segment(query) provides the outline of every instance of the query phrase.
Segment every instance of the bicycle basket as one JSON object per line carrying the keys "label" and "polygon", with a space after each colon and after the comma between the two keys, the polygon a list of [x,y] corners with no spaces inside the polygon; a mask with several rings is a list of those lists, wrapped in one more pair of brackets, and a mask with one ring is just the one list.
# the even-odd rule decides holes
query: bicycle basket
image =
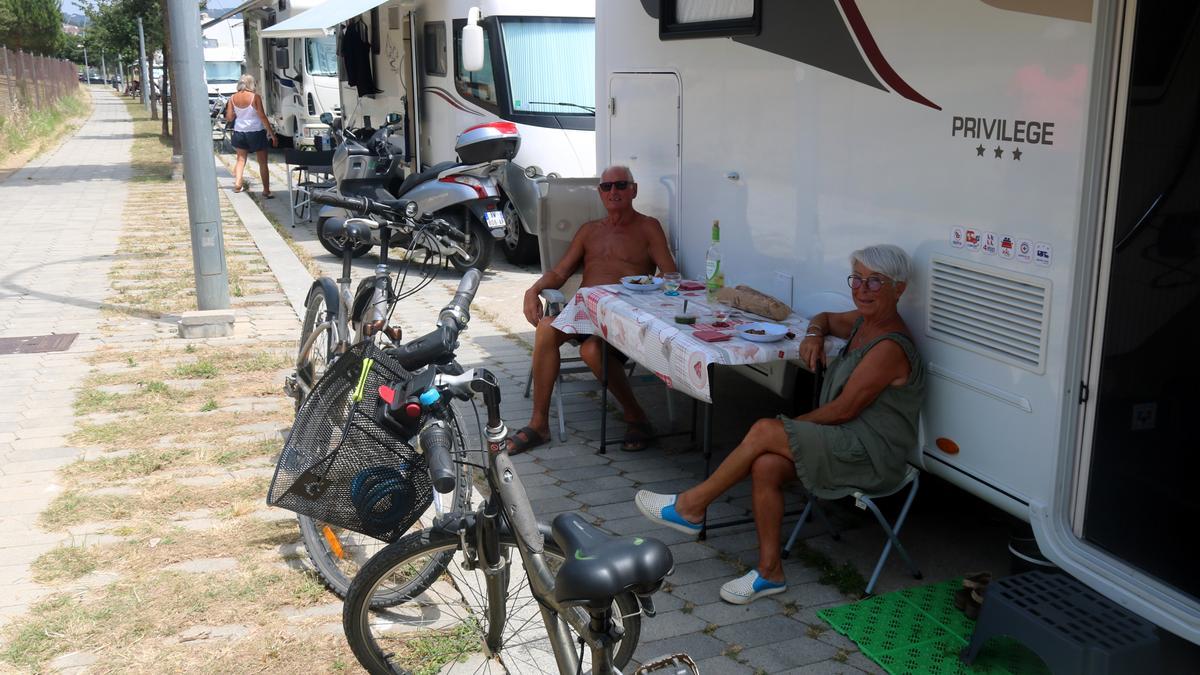
{"label": "bicycle basket", "polygon": [[416,449],[378,424],[374,416],[380,385],[410,377],[405,370],[382,350],[368,342],[354,346],[326,371],[300,409],[278,461],[267,499],[268,504],[303,514],[317,520],[390,542],[402,536],[431,505],[433,493],[427,463]]}

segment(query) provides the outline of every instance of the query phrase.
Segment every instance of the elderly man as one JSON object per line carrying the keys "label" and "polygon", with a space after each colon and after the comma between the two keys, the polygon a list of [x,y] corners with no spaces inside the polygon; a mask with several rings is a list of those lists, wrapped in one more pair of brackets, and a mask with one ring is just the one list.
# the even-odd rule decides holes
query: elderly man
{"label": "elderly man", "polygon": [[[599,195],[608,215],[602,219],[585,223],[576,234],[562,259],[527,290],[524,297],[524,315],[536,329],[533,359],[533,412],[529,423],[508,439],[509,454],[518,454],[544,443],[549,439],[549,409],[552,391],[560,368],[560,347],[569,340],[582,340],[579,353],[598,378],[602,375],[602,349],[608,348],[598,336],[567,333],[555,327],[553,317],[543,317],[539,295],[543,289],[559,289],[579,266],[583,266],[582,287],[619,283],[620,277],[653,273],[656,267],[665,274],[677,271],[660,223],[655,219],[637,212],[632,206],[638,188],[628,167],[614,166],[602,172]],[[619,357],[608,361],[608,386],[623,408],[627,427],[623,451],[643,450],[652,434],[645,413],[636,401]]]}

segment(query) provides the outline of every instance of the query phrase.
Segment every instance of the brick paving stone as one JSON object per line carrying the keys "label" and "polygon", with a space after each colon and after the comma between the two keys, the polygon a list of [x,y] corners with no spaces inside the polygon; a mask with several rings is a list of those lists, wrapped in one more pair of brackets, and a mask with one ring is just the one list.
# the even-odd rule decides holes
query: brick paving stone
{"label": "brick paving stone", "polygon": [[694,613],[706,621],[721,626],[725,626],[780,614],[781,606],[768,597],[746,605],[736,605],[719,600],[694,607]]}
{"label": "brick paving stone", "polygon": [[705,620],[693,613],[685,613],[678,610],[672,611],[663,611],[659,609],[658,616],[643,620],[641,642],[652,642],[670,637],[704,630],[707,624]]}
{"label": "brick paving stone", "polygon": [[702,675],[715,674],[739,675],[742,674],[755,674],[756,670],[752,667],[727,656],[718,656],[695,662]]}
{"label": "brick paving stone", "polygon": [[591,506],[601,506],[614,503],[627,503],[632,502],[636,493],[636,489],[631,486],[585,493],[576,494],[572,497],[579,502]]}
{"label": "brick paving stone", "polygon": [[[787,669],[805,666],[833,658],[837,653],[837,649],[820,641],[806,637],[788,636],[782,633],[767,641],[758,640],[757,645],[741,651],[740,657],[750,664],[769,673],[776,673]],[[733,628],[748,626],[750,624],[739,624]]]}
{"label": "brick paving stone", "polygon": [[713,579],[727,580],[737,575],[737,569],[732,565],[720,559],[711,558],[682,563],[677,563],[674,572],[670,577],[672,582],[681,586]]}
{"label": "brick paving stone", "polygon": [[634,656],[648,659],[667,654],[683,652],[688,654],[693,660],[705,659],[721,655],[726,646],[724,642],[701,632],[694,632],[655,641],[640,641]]}
{"label": "brick paving stone", "polygon": [[746,648],[775,643],[793,638],[803,634],[796,622],[782,616],[774,615],[722,627],[715,632],[714,636],[729,643],[739,644]]}
{"label": "brick paving stone", "polygon": [[562,484],[562,487],[573,493],[582,493],[626,487],[630,487],[634,484],[628,478],[618,475],[609,475],[590,479],[567,482]]}

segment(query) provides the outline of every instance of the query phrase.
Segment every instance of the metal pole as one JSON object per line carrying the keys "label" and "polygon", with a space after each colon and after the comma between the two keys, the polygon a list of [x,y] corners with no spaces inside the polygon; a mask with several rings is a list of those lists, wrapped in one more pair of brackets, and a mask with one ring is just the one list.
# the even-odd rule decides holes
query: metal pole
{"label": "metal pole", "polygon": [[150,110],[149,81],[149,70],[146,53],[142,18],[139,16],[137,20],[138,24],[141,73],[140,89],[141,89],[143,103],[147,110]]}
{"label": "metal pole", "polygon": [[102,60],[102,76],[103,84],[107,85],[108,78],[106,66],[105,55],[103,50],[101,54]]}
{"label": "metal pole", "polygon": [[90,85],[90,67],[88,63],[88,59],[86,45],[83,45],[85,64],[85,72],[84,70],[85,78],[84,85]]}
{"label": "metal pole", "polygon": [[191,226],[191,238],[198,310],[227,309],[230,305],[226,263],[224,254],[215,168],[211,150],[212,145],[207,104],[207,88],[204,81],[202,42],[198,4],[193,0],[168,0],[171,54],[174,77],[171,94],[178,102],[178,123],[182,144],[185,182]]}

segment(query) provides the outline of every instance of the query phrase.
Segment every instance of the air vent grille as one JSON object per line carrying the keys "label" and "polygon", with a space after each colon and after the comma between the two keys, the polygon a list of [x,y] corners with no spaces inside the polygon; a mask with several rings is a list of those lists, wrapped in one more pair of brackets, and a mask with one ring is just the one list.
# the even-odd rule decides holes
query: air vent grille
{"label": "air vent grille", "polygon": [[960,346],[1035,372],[1044,372],[1049,306],[1049,280],[942,256],[934,256],[931,262],[927,332],[930,337]]}

